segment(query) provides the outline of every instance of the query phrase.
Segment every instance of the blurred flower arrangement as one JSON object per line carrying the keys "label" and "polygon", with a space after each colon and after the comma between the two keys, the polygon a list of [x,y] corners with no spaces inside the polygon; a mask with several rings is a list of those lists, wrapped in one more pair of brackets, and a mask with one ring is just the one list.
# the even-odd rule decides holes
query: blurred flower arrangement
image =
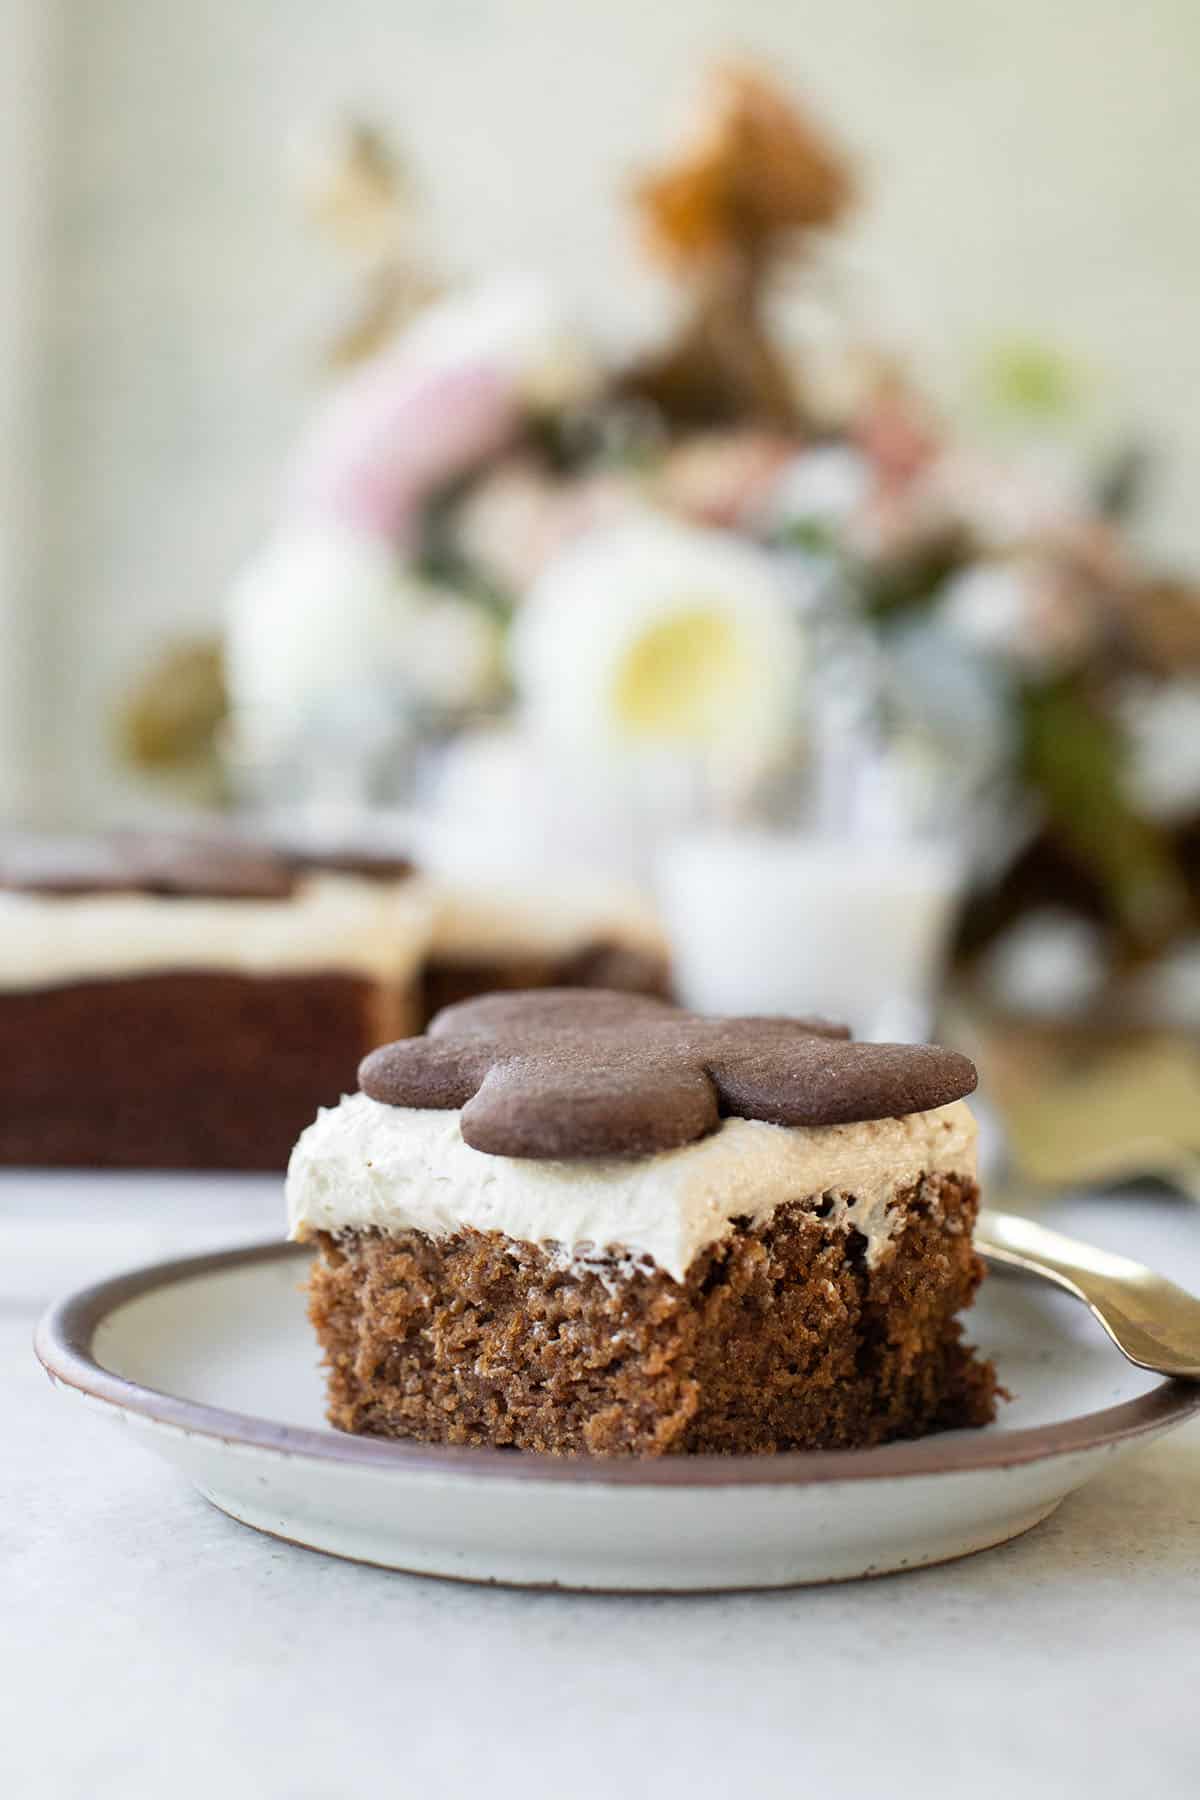
{"label": "blurred flower arrangement", "polygon": [[217,742],[235,771],[328,762],[331,744],[372,773],[370,798],[396,799],[416,747],[497,728],[622,767],[646,754],[702,763],[714,803],[748,817],[784,813],[841,734],[896,777],[891,802],[926,815],[951,806],[977,865],[961,950],[974,955],[1017,921],[1050,910],[1087,922],[1111,971],[1194,935],[1200,898],[1200,603],[1195,592],[1142,566],[1124,530],[1141,469],[1131,454],[1091,467],[1060,440],[1074,389],[1069,365],[1028,345],[1005,345],[988,373],[994,400],[1015,424],[1003,453],[957,442],[894,360],[855,347],[835,391],[777,321],[777,302],[815,276],[856,196],[851,167],[810,120],[754,70],[717,69],[682,148],[635,190],[646,247],[678,286],[679,326],[667,347],[614,368],[598,358],[539,279],[502,277],[438,297],[404,265],[402,193],[376,138],[358,132],[320,180],[316,211],[367,252],[361,305],[330,351],[336,375],[290,465],[275,533],[233,585],[222,649],[187,644],[149,672],[125,710],[126,745],[143,766],[186,765]]}

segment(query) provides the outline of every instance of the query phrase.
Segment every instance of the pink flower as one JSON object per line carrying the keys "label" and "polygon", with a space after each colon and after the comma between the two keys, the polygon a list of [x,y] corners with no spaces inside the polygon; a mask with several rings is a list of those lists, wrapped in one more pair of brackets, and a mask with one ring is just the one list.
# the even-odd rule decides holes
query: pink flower
{"label": "pink flower", "polygon": [[505,446],[528,410],[554,409],[587,391],[592,375],[590,362],[546,285],[534,277],[498,277],[433,303],[411,324],[397,342],[344,379],[325,404],[296,457],[288,485],[289,511],[311,522],[346,525],[404,543],[413,541],[419,510],[439,487],[468,473]]}
{"label": "pink flower", "polygon": [[796,445],[783,438],[756,429],[705,433],[689,438],[668,453],[659,477],[659,496],[665,507],[700,523],[727,527],[742,524],[762,505],[781,472],[796,455]]}
{"label": "pink flower", "polygon": [[878,384],[853,432],[854,440],[875,468],[879,485],[885,492],[896,493],[906,488],[935,457],[939,449],[939,437],[925,409],[916,395],[902,380],[891,379]]}
{"label": "pink flower", "polygon": [[402,543],[412,539],[419,510],[437,488],[494,454],[511,437],[521,413],[516,387],[495,367],[483,362],[433,369],[416,365],[404,343],[363,365],[340,384],[322,410],[298,452],[285,488],[288,514],[349,526]]}
{"label": "pink flower", "polygon": [[611,524],[628,515],[640,503],[634,483],[618,474],[602,471],[567,481],[554,480],[529,459],[512,457],[485,474],[465,498],[457,512],[455,527],[458,544],[468,558],[510,595],[519,600],[555,554],[575,538],[597,526]]}
{"label": "pink flower", "polygon": [[1105,572],[1105,579],[1118,580],[1120,560],[1112,531],[1092,510],[1081,471],[1065,462],[1032,456],[1000,458],[956,447],[945,449],[924,464],[906,484],[881,491],[870,508],[863,534],[863,553],[880,560],[916,554],[948,536],[963,537],[981,554],[1005,554],[1033,547],[1045,547]]}
{"label": "pink flower", "polygon": [[924,477],[919,477],[905,486],[878,490],[856,521],[850,543],[858,554],[873,562],[901,561],[919,555],[958,530],[959,522],[943,498]]}

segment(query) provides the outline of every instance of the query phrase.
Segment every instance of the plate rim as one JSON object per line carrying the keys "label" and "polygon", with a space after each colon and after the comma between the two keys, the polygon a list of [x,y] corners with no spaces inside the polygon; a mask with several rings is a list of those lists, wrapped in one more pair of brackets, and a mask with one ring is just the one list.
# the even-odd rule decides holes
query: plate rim
{"label": "plate rim", "polygon": [[182,1432],[279,1455],[366,1467],[395,1474],[416,1473],[625,1486],[680,1488],[801,1486],[1007,1469],[1118,1444],[1171,1428],[1200,1410],[1200,1386],[1166,1377],[1143,1394],[1093,1412],[1008,1433],[987,1430],[940,1433],[872,1448],[782,1452],[772,1455],[602,1458],[377,1439],[282,1423],[174,1395],[114,1373],[97,1360],[93,1348],[98,1329],[121,1307],[167,1286],[260,1263],[303,1260],[312,1247],[281,1240],[263,1242],[146,1264],[83,1287],[49,1304],[34,1330],[34,1353],[51,1380],[121,1411]]}

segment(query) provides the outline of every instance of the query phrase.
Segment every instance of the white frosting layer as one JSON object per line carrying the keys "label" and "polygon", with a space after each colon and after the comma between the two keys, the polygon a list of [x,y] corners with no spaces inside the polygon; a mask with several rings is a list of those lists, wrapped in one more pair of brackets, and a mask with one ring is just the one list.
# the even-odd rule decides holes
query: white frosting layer
{"label": "white frosting layer", "polygon": [[338,876],[319,876],[300,884],[292,898],[273,900],[158,896],[138,893],[55,895],[0,892],[0,989],[29,988],[158,972],[216,969],[259,975],[312,971],[346,973],[384,980],[407,980],[426,951],[430,926],[430,902],[417,888]]}
{"label": "white frosting layer", "polygon": [[394,1108],[358,1093],[326,1111],[302,1134],[290,1161],[287,1183],[290,1234],[301,1239],[315,1230],[414,1229],[438,1237],[469,1227],[587,1257],[606,1251],[645,1258],[680,1281],[701,1249],[729,1234],[735,1217],[760,1223],[784,1202],[820,1193],[835,1196],[824,1224],[832,1231],[854,1225],[867,1238],[869,1263],[877,1262],[899,1222],[891,1208],[897,1191],[929,1173],[975,1174],[975,1122],[965,1102],[902,1118],[816,1128],[792,1128],[734,1118],[704,1140],[647,1158],[567,1163],[505,1158],[475,1151],[462,1140],[458,1112]]}
{"label": "white frosting layer", "polygon": [[287,900],[100,892],[63,895],[0,890],[0,991],[159,972],[214,968],[261,974],[314,970],[344,971],[382,979],[405,980],[429,953],[450,961],[484,961],[522,955],[562,956],[598,940],[662,951],[663,937],[642,902],[627,894],[553,883],[521,888],[419,877],[387,880],[321,873],[306,879]]}
{"label": "white frosting layer", "polygon": [[433,902],[432,953],[447,961],[485,960],[520,955],[565,955],[596,942],[611,942],[665,954],[665,939],[653,913],[634,891],[587,882],[573,883],[560,878],[530,879],[524,884],[473,880],[459,876],[451,879],[435,878],[428,883]]}

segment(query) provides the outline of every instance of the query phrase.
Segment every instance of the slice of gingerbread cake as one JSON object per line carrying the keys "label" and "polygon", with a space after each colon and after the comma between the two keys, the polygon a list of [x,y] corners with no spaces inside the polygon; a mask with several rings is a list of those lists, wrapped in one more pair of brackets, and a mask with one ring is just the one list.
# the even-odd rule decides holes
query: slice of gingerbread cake
{"label": "slice of gingerbread cake", "polygon": [[976,1075],[966,1058],[935,1047],[856,1043],[822,1021],[700,1018],[653,999],[581,989],[487,997],[442,1011],[426,1035],[394,1042],[365,1058],[360,1091],[319,1116],[292,1153],[287,1186],[292,1236],[317,1241],[308,1301],[328,1369],[329,1420],[342,1429],[393,1438],[591,1454],[731,1453],[864,1445],[992,1419],[995,1371],[963,1342],[957,1315],[969,1304],[983,1272],[970,1240],[978,1203],[973,1119],[964,1102]]}
{"label": "slice of gingerbread cake", "polygon": [[650,907],[637,894],[614,884],[546,876],[505,882],[444,873],[430,878],[433,929],[419,987],[424,1025],[447,1006],[493,992],[562,987],[602,988],[666,997],[670,990],[669,956],[662,928]]}
{"label": "slice of gingerbread cake", "polygon": [[628,885],[546,871],[504,877],[459,864],[426,866],[420,856],[406,847],[405,827],[378,821],[338,835],[310,830],[277,828],[271,840],[274,850],[298,873],[344,873],[401,885],[404,903],[417,896],[427,904],[430,931],[414,989],[420,1030],[445,1006],[493,992],[564,986],[613,989],[666,997],[670,991],[669,952],[663,928],[646,899]]}
{"label": "slice of gingerbread cake", "polygon": [[0,842],[0,1049],[8,1068],[0,1111],[0,1164],[282,1170],[297,1133],[317,1108],[353,1086],[358,1062],[370,1048],[419,1024],[419,975],[429,934],[429,905],[419,892],[352,874],[297,871],[275,854],[233,841],[129,832],[75,839],[8,836]]}

